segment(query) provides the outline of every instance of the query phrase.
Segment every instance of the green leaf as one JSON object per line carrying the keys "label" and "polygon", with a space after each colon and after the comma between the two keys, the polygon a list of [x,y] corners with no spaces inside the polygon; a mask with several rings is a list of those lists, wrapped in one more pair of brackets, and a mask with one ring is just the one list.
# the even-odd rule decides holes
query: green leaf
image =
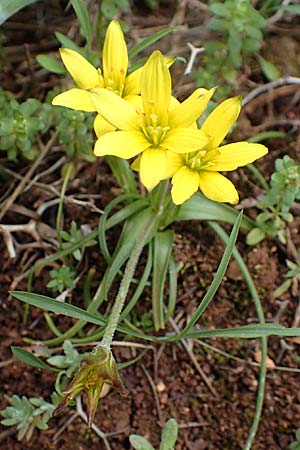
{"label": "green leaf", "polygon": [[278,79],[279,77],[280,79],[281,74],[278,68],[270,61],[257,54],[256,56],[260,65],[262,71],[265,76],[269,81],[273,81]]}
{"label": "green leaf", "polygon": [[79,20],[82,30],[87,42],[89,49],[91,49],[92,37],[92,26],[90,21],[88,12],[86,4],[84,0],[71,0],[71,3],[76,14]]}
{"label": "green leaf", "polygon": [[63,47],[71,49],[79,53],[83,56],[85,56],[84,53],[84,51],[72,40],[68,37],[62,33],[58,32],[55,32],[55,35],[57,39],[61,44]]}
{"label": "green leaf", "polygon": [[11,349],[14,356],[21,361],[29,365],[37,368],[49,370],[53,371],[57,371],[57,369],[53,368],[31,353],[20,347],[14,346],[12,346]]}
{"label": "green leaf", "polygon": [[177,423],[175,419],[171,418],[166,423],[164,427],[162,432],[161,443],[159,450],[173,450],[174,447],[177,439],[178,433],[178,428]]}
{"label": "green leaf", "polygon": [[240,213],[236,220],[231,232],[230,237],[226,246],[220,263],[215,276],[204,297],[201,301],[199,305],[189,321],[186,326],[180,334],[181,337],[185,337],[188,332],[196,323],[209,305],[221,283],[225,273],[234,248],[241,222],[242,218],[242,213]]}
{"label": "green leaf", "polygon": [[269,130],[271,131],[267,131],[259,133],[247,139],[248,142],[253,143],[258,143],[264,141],[268,139],[279,138],[285,139],[289,139],[289,137],[287,133],[281,131]]}
{"label": "green leaf", "polygon": [[280,298],[283,293],[287,291],[290,287],[292,283],[292,282],[291,278],[290,280],[287,280],[284,282],[278,287],[277,287],[273,293],[274,298]]}
{"label": "green leaf", "polygon": [[258,338],[266,336],[277,336],[296,337],[300,336],[300,328],[286,328],[280,325],[276,324],[251,324],[253,325],[248,325],[234,328],[200,331],[188,333],[185,337],[190,338],[214,338],[218,337],[231,338],[242,338],[249,339]]}
{"label": "green leaf", "polygon": [[10,17],[18,11],[23,8],[29,5],[38,1],[40,0],[1,0],[0,11],[0,25],[2,24]]}
{"label": "green leaf", "polygon": [[152,229],[147,239],[144,243],[145,247],[152,237],[157,228],[159,220],[151,208],[146,208],[131,216],[124,225],[116,248],[112,257],[112,262],[110,267],[106,273],[105,280],[103,280],[104,286],[104,296],[107,297],[111,285],[115,277],[122,266],[129,257],[132,250],[136,242],[137,234],[137,230],[141,230],[145,228],[147,224],[152,223]]}
{"label": "green leaf", "polygon": [[135,450],[155,450],[151,444],[144,438],[143,437],[138,435],[132,434],[129,438],[130,443]]}
{"label": "green leaf", "polygon": [[47,70],[52,73],[61,74],[65,74],[66,70],[62,62],[50,56],[41,54],[36,56],[37,61],[41,66]]}
{"label": "green leaf", "polygon": [[93,315],[75,306],[65,303],[59,301],[43,295],[33,293],[18,291],[12,291],[11,295],[21,301],[30,305],[46,310],[51,311],[55,313],[64,315],[85,321],[91,323],[104,326],[105,322],[100,316]]}
{"label": "green leaf", "polygon": [[132,194],[137,194],[137,185],[135,177],[131,169],[130,169],[128,161],[118,157],[114,156],[106,156],[105,158],[109,165],[112,171],[114,176],[119,184],[123,189],[125,193]]}
{"label": "green leaf", "polygon": [[[208,199],[200,193],[197,193],[182,205],[180,207],[178,215],[176,217],[176,221],[189,220],[210,220],[223,221],[232,224],[234,224],[240,212],[231,207],[222,203],[215,202]],[[241,228],[250,231],[255,225],[255,221],[247,217],[243,216],[241,224]]]}
{"label": "green leaf", "polygon": [[[59,314],[66,315],[67,317],[71,317],[82,320],[86,322],[91,323],[102,326],[106,325],[106,321],[101,317],[97,315],[92,314],[75,306],[65,303],[59,301],[42,295],[27,292],[17,291],[12,291],[11,295],[21,301],[32,306],[33,306]],[[144,338],[143,334],[134,331],[118,325],[118,330],[123,333],[128,334],[140,338]]]}
{"label": "green leaf", "polygon": [[282,9],[286,12],[293,14],[300,14],[300,5],[289,5],[285,6],[281,6],[280,9]]}
{"label": "green leaf", "polygon": [[153,264],[152,287],[152,308],[154,325],[156,331],[163,329],[165,325],[164,320],[164,292],[166,277],[172,252],[173,239],[174,235],[170,229],[165,231],[156,233],[156,234],[153,240]]}
{"label": "green leaf", "polygon": [[211,5],[210,5],[209,9],[212,14],[220,17],[224,17],[226,18],[230,16],[231,12],[230,8],[227,7],[228,5],[220,3],[216,3]]}
{"label": "green leaf", "polygon": [[146,48],[150,46],[171,32],[175,29],[174,27],[170,27],[159,31],[151,35],[143,40],[132,48],[128,53],[129,59],[136,55]]}
{"label": "green leaf", "polygon": [[257,244],[263,240],[266,236],[265,232],[260,228],[256,227],[249,232],[246,238],[246,243],[251,246],[253,246]]}

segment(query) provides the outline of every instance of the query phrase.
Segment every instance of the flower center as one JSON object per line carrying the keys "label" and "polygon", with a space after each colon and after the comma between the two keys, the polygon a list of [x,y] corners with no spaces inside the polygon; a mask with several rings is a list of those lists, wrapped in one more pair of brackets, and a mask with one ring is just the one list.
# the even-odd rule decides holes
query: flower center
{"label": "flower center", "polygon": [[202,162],[203,158],[206,154],[206,151],[204,150],[199,150],[201,151],[194,152],[189,154],[186,163],[187,167],[194,170],[200,170],[202,167]]}
{"label": "flower center", "polygon": [[169,126],[162,127],[159,123],[159,119],[157,115],[153,113],[147,116],[140,112],[140,119],[139,123],[145,136],[151,143],[154,147],[158,147],[165,138],[170,128]]}
{"label": "flower center", "polygon": [[119,96],[122,97],[124,88],[125,78],[126,74],[124,70],[125,69],[120,69],[120,73],[116,73],[116,70],[112,66],[108,75],[104,77],[104,87]]}

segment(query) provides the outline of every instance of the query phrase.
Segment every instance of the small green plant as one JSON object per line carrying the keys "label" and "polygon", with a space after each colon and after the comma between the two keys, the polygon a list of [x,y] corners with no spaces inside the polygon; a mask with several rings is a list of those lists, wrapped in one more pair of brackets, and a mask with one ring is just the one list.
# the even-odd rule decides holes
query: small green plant
{"label": "small green plant", "polygon": [[[295,285],[296,287],[297,288],[300,282],[300,251],[296,262],[291,261],[287,259],[286,263],[289,269],[285,276],[288,279],[282,283],[274,292],[274,298],[279,297],[290,288],[290,287]],[[292,291],[293,293],[293,289],[292,287]]]}
{"label": "small green plant", "polygon": [[47,287],[52,289],[54,292],[58,292],[62,293],[64,290],[68,289],[72,289],[74,288],[76,284],[74,279],[75,277],[75,271],[71,270],[70,267],[66,266],[59,267],[61,268],[51,270],[49,274],[50,274],[51,280],[48,282]]}
{"label": "small green plant", "polygon": [[210,28],[214,31],[221,32],[224,38],[227,42],[227,47],[228,51],[227,58],[229,58],[233,67],[240,67],[242,63],[242,59],[243,55],[256,52],[260,49],[263,36],[262,31],[265,27],[265,20],[258,11],[254,8],[249,0],[225,0],[225,3],[211,3],[210,10],[215,16],[211,22]]}
{"label": "small green plant", "polygon": [[293,216],[290,211],[293,202],[300,199],[300,166],[295,164],[294,160],[287,155],[282,158],[275,161],[275,171],[272,175],[268,192],[262,198],[258,207],[264,211],[258,215],[256,219],[257,226],[251,230],[247,237],[247,244],[254,245],[263,240],[266,236],[277,237],[283,244],[287,244],[286,227],[286,223],[293,221]]}
{"label": "small green plant", "polygon": [[4,418],[0,423],[7,426],[17,426],[18,433],[17,436],[18,440],[22,440],[24,437],[28,442],[31,438],[34,430],[36,427],[40,430],[46,430],[48,427],[47,423],[51,416],[55,408],[55,404],[46,402],[42,397],[36,397],[28,398],[25,396],[20,397],[17,395],[13,395],[11,399],[13,405],[6,408],[0,412]]}
{"label": "small green plant", "polygon": [[62,374],[64,374],[69,378],[73,373],[79,366],[81,362],[85,355],[86,354],[80,354],[73,346],[71,340],[64,340],[63,347],[64,355],[55,355],[48,358],[47,361],[50,365],[62,370],[61,371],[58,379],[60,379]]}
{"label": "small green plant", "polygon": [[38,148],[34,144],[36,138],[36,134],[40,131],[47,131],[47,127],[44,121],[37,113],[39,112],[41,105],[39,101],[34,99],[29,99],[22,103],[20,103],[15,99],[13,95],[7,93],[0,89],[0,150],[5,151],[9,159],[15,159],[20,154],[26,159],[31,160],[35,158],[39,152]]}
{"label": "small green plant", "polygon": [[203,44],[205,51],[202,57],[200,70],[194,72],[197,84],[204,87],[209,88],[216,85],[220,86],[217,94],[219,98],[223,98],[230,93],[237,77],[237,70],[242,66],[245,55],[255,55],[263,73],[269,79],[277,79],[280,75],[278,69],[269,61],[258,54],[261,47],[263,36],[263,32],[266,27],[266,22],[260,11],[253,6],[249,0],[227,0],[222,3],[212,1],[209,9],[213,16],[210,23],[210,29],[220,34],[220,38],[216,40],[209,40]]}
{"label": "small green plant", "polygon": [[50,91],[44,103],[32,98],[28,99],[24,102],[20,103],[13,96],[0,89],[0,151],[4,151],[9,159],[16,159],[20,156],[28,160],[32,160],[36,158],[40,152],[36,143],[38,133],[42,136],[47,134],[51,128],[58,133],[58,140],[65,152],[68,158],[75,162],[82,160],[92,162],[95,158],[92,151],[93,135],[91,131],[94,119],[93,114],[88,114],[81,111],[69,110],[63,108],[50,106],[50,102],[55,94]]}
{"label": "small green plant", "polygon": [[[62,248],[65,248],[71,244],[73,244],[84,238],[84,235],[82,231],[77,228],[77,223],[74,221],[72,221],[71,224],[69,231],[64,231],[63,229],[60,233],[61,237],[65,242],[62,244]],[[80,261],[82,257],[82,253],[81,249],[77,248],[72,254],[74,258],[78,261]],[[87,246],[92,246],[96,244],[96,240],[90,240]]]}
{"label": "small green plant", "polygon": [[289,450],[300,450],[300,428],[298,428],[295,434],[296,441],[293,441],[289,446]]}
{"label": "small green plant", "polygon": [[[177,439],[178,432],[178,428],[177,423],[175,419],[171,418],[166,423],[162,431],[161,440],[160,447],[159,445],[159,450],[173,450]],[[130,443],[135,450],[155,450],[153,446],[143,437],[139,435],[134,435],[134,434],[129,437]]]}

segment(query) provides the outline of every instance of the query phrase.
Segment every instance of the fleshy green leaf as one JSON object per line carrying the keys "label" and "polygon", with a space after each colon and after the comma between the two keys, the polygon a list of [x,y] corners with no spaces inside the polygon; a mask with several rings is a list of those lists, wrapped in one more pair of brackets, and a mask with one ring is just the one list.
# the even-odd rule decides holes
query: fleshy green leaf
{"label": "fleshy green leaf", "polygon": [[257,244],[263,240],[266,236],[265,232],[260,228],[256,227],[249,232],[246,238],[246,242],[247,244],[252,246]]}
{"label": "fleshy green leaf", "polygon": [[141,436],[132,434],[129,438],[130,443],[135,450],[155,450],[151,444],[144,438]]}
{"label": "fleshy green leaf", "polygon": [[178,428],[177,423],[175,419],[171,418],[166,423],[164,427],[162,432],[161,443],[159,450],[173,450],[174,447],[177,439],[178,433]]}
{"label": "fleshy green leaf", "polygon": [[36,56],[37,61],[41,66],[47,70],[52,73],[61,74],[65,74],[66,70],[64,66],[61,61],[60,61],[50,56],[41,54]]}
{"label": "fleshy green leaf", "polygon": [[57,369],[53,368],[31,353],[20,347],[12,346],[11,349],[14,356],[21,361],[29,365],[37,368],[49,370],[53,371],[57,371]]}
{"label": "fleshy green leaf", "polygon": [[281,74],[278,68],[270,61],[264,58],[260,55],[256,55],[260,65],[262,71],[265,76],[269,81],[273,81],[278,79],[279,77],[280,79]]}

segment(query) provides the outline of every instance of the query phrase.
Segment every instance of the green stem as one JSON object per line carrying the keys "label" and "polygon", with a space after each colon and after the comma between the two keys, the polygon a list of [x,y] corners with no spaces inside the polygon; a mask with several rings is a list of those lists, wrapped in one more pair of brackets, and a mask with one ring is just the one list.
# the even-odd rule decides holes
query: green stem
{"label": "green stem", "polygon": [[59,244],[60,249],[62,250],[61,228],[61,220],[63,208],[63,204],[66,191],[69,180],[74,168],[72,163],[69,163],[66,168],[65,174],[64,175],[62,187],[59,202],[56,219],[56,232]]}
{"label": "green stem", "polygon": [[[245,446],[243,450],[250,450],[256,434],[259,424],[263,406],[266,377],[267,340],[268,338],[264,337],[260,339],[261,349],[261,362],[257,395],[255,413]],[[265,321],[263,308],[256,290],[254,283],[246,265],[242,257],[236,248],[233,251],[233,255],[242,273],[252,297],[260,324],[264,324]],[[228,241],[228,237],[224,230],[217,224],[213,222],[208,223],[226,244]]]}
{"label": "green stem", "polygon": [[100,346],[110,350],[111,343],[125,302],[131,282],[133,278],[136,267],[143,249],[148,239],[157,216],[153,216],[155,217],[145,225],[137,236],[136,243],[128,260],[125,269],[123,277],[120,284],[119,290],[109,317],[108,321]]}

